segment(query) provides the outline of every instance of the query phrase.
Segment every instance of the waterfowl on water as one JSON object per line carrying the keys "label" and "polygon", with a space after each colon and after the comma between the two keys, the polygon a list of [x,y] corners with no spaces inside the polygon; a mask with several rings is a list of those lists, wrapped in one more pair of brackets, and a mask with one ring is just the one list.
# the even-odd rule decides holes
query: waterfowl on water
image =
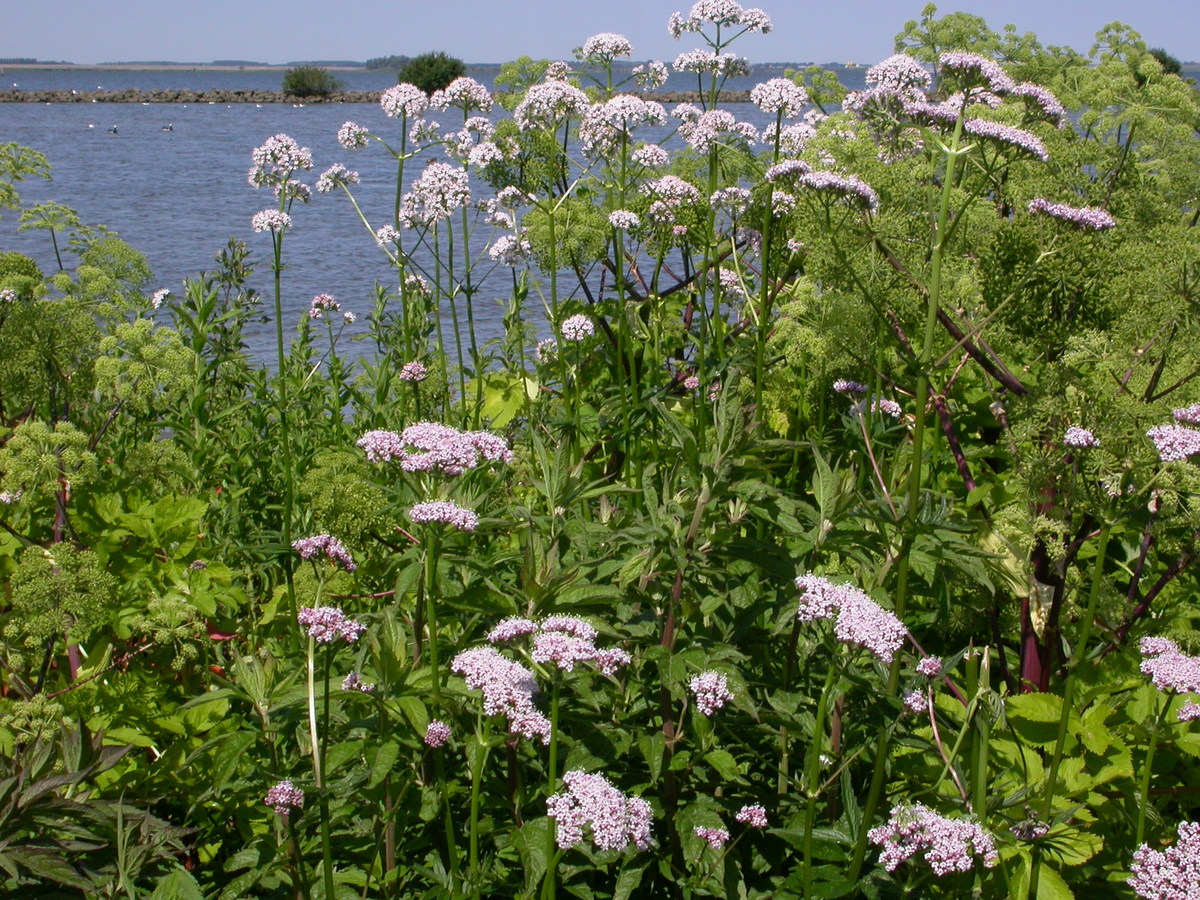
{"label": "waterfowl on water", "polygon": [[117,126],[114,124],[108,129],[108,133],[113,134],[117,134],[118,132]]}
{"label": "waterfowl on water", "polygon": [[161,130],[165,132],[169,132],[173,131],[173,123],[163,126]]}

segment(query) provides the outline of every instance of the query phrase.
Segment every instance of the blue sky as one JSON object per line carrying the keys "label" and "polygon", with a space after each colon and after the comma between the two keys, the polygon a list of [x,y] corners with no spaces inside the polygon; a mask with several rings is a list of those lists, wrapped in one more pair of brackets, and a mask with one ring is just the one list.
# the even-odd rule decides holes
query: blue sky
{"label": "blue sky", "polygon": [[[0,57],[31,57],[87,63],[153,59],[206,62],[215,59],[250,59],[271,63],[308,59],[357,59],[440,49],[471,62],[498,62],[524,55],[564,59],[590,35],[604,30],[622,33],[634,43],[635,58],[670,58],[696,45],[692,35],[677,43],[666,34],[666,18],[676,9],[687,11],[691,3],[663,0],[342,0],[107,0],[6,0],[0,7]],[[745,5],[760,5],[775,21],[773,34],[745,37],[737,49],[753,61],[878,61],[891,53],[893,37],[907,19],[919,17],[924,0],[824,0],[746,0]],[[982,16],[997,31],[1007,22],[1036,33],[1044,44],[1067,45],[1086,52],[1097,29],[1118,20],[1137,29],[1150,46],[1161,46],[1182,60],[1200,60],[1200,5],[1194,0],[1144,0],[1137,2],[1054,0],[948,0],[938,3],[939,15],[956,9]]]}

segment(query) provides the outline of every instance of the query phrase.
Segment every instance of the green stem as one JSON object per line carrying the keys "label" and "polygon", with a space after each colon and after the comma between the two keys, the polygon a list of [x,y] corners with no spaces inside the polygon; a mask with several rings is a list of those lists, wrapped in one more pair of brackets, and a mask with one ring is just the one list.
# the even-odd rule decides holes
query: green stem
{"label": "green stem", "polygon": [[[549,754],[547,797],[552,795],[557,787],[558,724],[559,720],[560,682],[561,680],[556,670],[553,681],[551,705],[551,732]],[[553,822],[548,822],[547,835],[546,856],[548,863],[543,889],[543,900],[554,900],[556,895],[557,867],[557,856],[555,852],[555,827]]]}
{"label": "green stem", "polygon": [[1146,813],[1149,803],[1149,792],[1152,768],[1160,731],[1170,708],[1174,695],[1173,691],[1168,693],[1167,698],[1155,720],[1151,733],[1146,755],[1139,781],[1139,805],[1136,825],[1134,845],[1139,848],[1144,841]]}
{"label": "green stem", "polygon": [[830,698],[837,674],[836,659],[832,659],[830,663],[825,683],[820,694],[809,752],[805,789],[806,802],[803,847],[804,865],[803,874],[804,894],[805,900],[811,900],[813,893],[813,832],[815,825],[817,798],[820,785],[820,764],[821,752],[824,742],[824,725],[828,710]]}
{"label": "green stem", "polygon": [[482,746],[477,759],[471,769],[471,784],[469,850],[469,875],[473,897],[480,898],[479,844],[478,825],[482,776],[490,750],[490,739],[487,720],[480,716],[476,731]]}

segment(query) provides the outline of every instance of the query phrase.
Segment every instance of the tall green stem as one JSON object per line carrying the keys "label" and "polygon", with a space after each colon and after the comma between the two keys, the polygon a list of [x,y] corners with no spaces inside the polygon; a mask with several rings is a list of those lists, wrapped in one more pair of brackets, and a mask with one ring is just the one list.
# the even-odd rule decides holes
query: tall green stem
{"label": "tall green stem", "polygon": [[837,674],[836,658],[830,661],[829,670],[819,698],[807,764],[805,791],[806,802],[803,847],[804,861],[803,879],[805,900],[812,900],[813,835],[817,803],[817,795],[820,783],[820,761],[824,740],[824,724],[828,711],[830,698]]}

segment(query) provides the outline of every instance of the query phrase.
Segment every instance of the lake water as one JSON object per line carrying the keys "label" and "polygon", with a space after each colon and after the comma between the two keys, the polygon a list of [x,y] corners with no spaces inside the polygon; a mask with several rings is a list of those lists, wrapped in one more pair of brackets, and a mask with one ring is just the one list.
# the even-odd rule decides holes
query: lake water
{"label": "lake water", "polygon": [[[184,280],[214,266],[213,259],[233,235],[249,243],[258,265],[251,284],[270,297],[270,234],[255,234],[249,224],[255,212],[276,205],[270,191],[254,190],[246,181],[251,151],[272,134],[284,132],[312,150],[315,166],[309,181],[336,161],[361,173],[355,195],[374,228],[390,221],[395,166],[376,144],[357,152],[346,151],[335,141],[338,128],[349,118],[377,133],[396,135],[398,123],[384,116],[378,105],[196,104],[0,103],[0,142],[14,142],[45,152],[54,170],[51,182],[34,179],[16,185],[26,206],[52,200],[76,209],[85,223],[105,225],[147,256],[156,278],[149,290],[165,287],[179,294]],[[332,293],[346,309],[363,315],[370,310],[375,283],[394,284],[393,270],[341,191],[292,206],[294,226],[285,236],[284,304],[290,322],[296,321],[316,293]],[[18,81],[21,90],[66,89],[180,88],[189,90],[277,88],[280,72],[188,70],[8,70],[3,81]],[[57,268],[47,231],[17,231],[18,213],[6,210],[0,218],[0,248],[31,255],[48,274]],[[495,291],[482,290],[477,301],[481,336],[499,334],[501,309],[492,299],[507,295],[508,273],[499,271]],[[338,73],[353,90],[380,90],[395,81],[390,73],[354,71]],[[270,355],[274,340],[269,326],[251,336],[257,354]],[[730,107],[738,117],[762,125],[766,122],[753,105]],[[744,88],[779,73],[757,70]],[[420,162],[408,163],[406,181],[420,173]],[[438,116],[445,126],[454,121],[452,112]],[[429,158],[444,158],[440,151],[431,151]]]}

